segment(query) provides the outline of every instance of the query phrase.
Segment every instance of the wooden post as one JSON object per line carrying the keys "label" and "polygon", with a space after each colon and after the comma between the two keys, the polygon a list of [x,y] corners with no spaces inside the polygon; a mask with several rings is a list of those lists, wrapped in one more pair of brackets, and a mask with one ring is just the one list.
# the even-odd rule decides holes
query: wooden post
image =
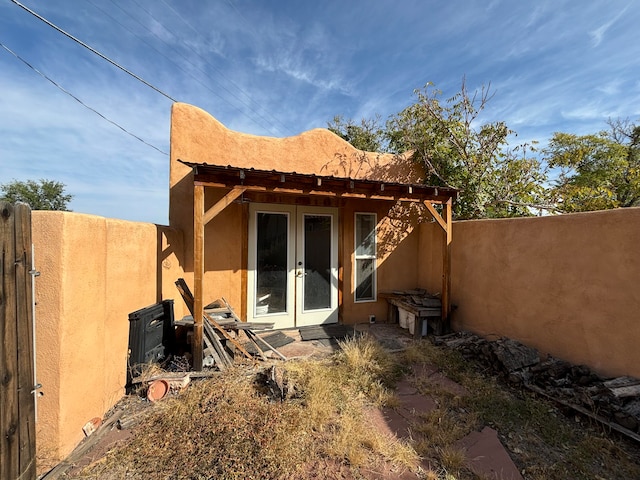
{"label": "wooden post", "polygon": [[442,310],[443,333],[447,333],[450,328],[451,293],[451,253],[452,231],[452,199],[450,198],[443,206],[443,219],[446,223],[444,231],[443,252],[442,294],[441,298]]}
{"label": "wooden post", "polygon": [[201,185],[194,185],[194,257],[193,261],[194,271],[194,307],[193,316],[194,320],[193,341],[193,367],[194,371],[201,371],[203,362],[203,319],[204,313],[203,290],[204,262],[204,191],[205,187]]}
{"label": "wooden post", "polygon": [[15,270],[15,241],[14,209],[12,205],[0,202],[0,282],[0,348],[0,395],[0,478],[17,478],[19,474],[19,435],[17,430],[19,410],[17,375],[17,352]]}
{"label": "wooden post", "polygon": [[[337,221],[338,227],[338,314],[339,322],[344,323],[344,296],[343,292],[344,288],[344,262],[345,264],[344,255],[344,223],[345,219],[344,212],[344,207],[341,205],[338,209],[338,217]],[[377,262],[377,257],[375,261]]]}
{"label": "wooden post", "polygon": [[15,207],[15,248],[16,304],[18,363],[18,378],[19,424],[19,443],[20,457],[19,461],[20,475],[19,479],[36,479],[35,446],[35,398],[33,392],[35,385],[33,362],[33,328],[32,279],[31,275],[32,263],[31,210],[28,205],[19,203]]}
{"label": "wooden post", "polygon": [[10,203],[0,202],[0,420],[0,478],[18,478],[28,480],[36,478],[35,459],[35,407],[33,393],[34,386],[33,365],[33,352],[31,268],[31,218],[29,206],[20,203],[14,207]]}
{"label": "wooden post", "polygon": [[243,203],[241,207],[242,223],[242,231],[241,235],[242,237],[241,268],[240,315],[242,321],[247,321],[247,307],[248,285],[248,252],[249,244],[248,240],[249,220],[249,203]]}

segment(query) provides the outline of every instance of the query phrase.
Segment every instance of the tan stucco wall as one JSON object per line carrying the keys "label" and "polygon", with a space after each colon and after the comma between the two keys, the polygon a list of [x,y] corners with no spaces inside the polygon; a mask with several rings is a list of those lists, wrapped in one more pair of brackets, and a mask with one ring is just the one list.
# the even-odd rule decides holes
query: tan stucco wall
{"label": "tan stucco wall", "polygon": [[[576,364],[585,364],[606,375],[631,375],[640,378],[640,289],[637,282],[640,277],[640,207],[549,217],[454,222],[452,256],[452,301],[459,307],[453,314],[454,328],[469,330],[485,335],[507,336]],[[440,292],[441,233],[436,225],[431,224],[420,227],[420,284]]]}
{"label": "tan stucco wall", "polygon": [[41,460],[40,469],[45,468],[47,460],[54,462],[68,454],[83,437],[82,426],[94,416],[100,417],[123,396],[126,379],[126,365],[129,329],[128,314],[165,298],[175,298],[179,315],[183,310],[173,282],[183,274],[175,251],[182,251],[182,237],[171,228],[66,212],[48,212],[34,211],[32,226],[36,268],[42,273],[36,280],[36,319],[37,379],[43,386],[38,406],[37,439],[38,453]]}
{"label": "tan stucco wall", "polygon": [[[193,190],[191,169],[179,163],[178,159],[191,162],[268,170],[403,182],[417,182],[421,177],[419,169],[404,157],[360,151],[326,129],[315,129],[293,137],[283,138],[260,137],[229,130],[208,113],[191,105],[176,103],[172,106],[170,180],[170,226],[183,231],[185,247],[185,277],[189,285],[193,286]],[[350,323],[368,321],[369,315],[374,313],[379,321],[386,319],[386,303],[383,299],[373,303],[354,304],[352,283],[353,215],[355,211],[376,212],[385,245],[379,245],[378,291],[416,287],[417,278],[416,251],[418,235],[410,235],[414,225],[403,221],[400,227],[391,224],[387,215],[392,204],[381,202],[346,200],[340,206],[344,250],[340,262],[344,267],[343,322]],[[242,252],[247,226],[241,205],[233,203],[205,227],[205,273],[204,278],[205,302],[224,296],[240,312],[243,299],[241,272],[246,265]],[[205,210],[214,204],[225,192],[208,188],[205,203]],[[281,201],[295,203],[296,199],[290,198]]]}

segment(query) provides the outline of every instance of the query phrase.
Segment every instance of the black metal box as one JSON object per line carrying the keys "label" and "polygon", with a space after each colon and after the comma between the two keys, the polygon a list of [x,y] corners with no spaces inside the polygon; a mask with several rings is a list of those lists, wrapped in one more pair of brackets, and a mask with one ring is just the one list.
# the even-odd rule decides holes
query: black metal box
{"label": "black metal box", "polygon": [[173,350],[175,342],[174,311],[174,301],[170,299],[138,310],[129,314],[130,329],[129,327],[128,383],[135,376],[139,374],[142,365],[150,363],[156,363],[167,357]]}

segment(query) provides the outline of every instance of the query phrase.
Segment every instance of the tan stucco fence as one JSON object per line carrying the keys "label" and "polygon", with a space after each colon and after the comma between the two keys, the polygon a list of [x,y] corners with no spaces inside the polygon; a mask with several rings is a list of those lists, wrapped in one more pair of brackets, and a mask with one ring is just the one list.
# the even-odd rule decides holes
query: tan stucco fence
{"label": "tan stucco fence", "polygon": [[[452,316],[453,328],[457,330],[469,330],[489,337],[506,336],[538,349],[543,354],[549,354],[576,364],[585,364],[604,375],[640,375],[640,207],[606,211],[545,217],[454,222],[452,256],[452,301],[457,307]],[[440,232],[432,223],[420,228],[420,283],[425,288],[438,291],[440,282]]]}
{"label": "tan stucco fence", "polygon": [[[551,217],[457,222],[453,225],[452,298],[457,307],[453,314],[454,329],[465,329],[492,336],[508,336],[560,358],[588,365],[603,374],[640,376],[640,350],[638,346],[640,310],[640,208]],[[176,317],[186,313],[173,282],[184,274],[182,262],[186,256],[182,233],[171,228],[66,212],[37,212],[32,212],[35,265],[41,274],[36,281],[37,380],[41,383],[43,396],[38,400],[37,445],[41,470],[67,455],[83,437],[82,426],[93,417],[100,417],[124,395],[129,322],[127,314],[166,298],[175,298]],[[404,253],[386,267],[381,265],[379,276],[393,278],[405,288],[414,282],[432,292],[441,291],[441,229],[431,222],[413,230],[402,243]],[[362,321],[365,312],[354,312],[343,319],[347,323]],[[379,319],[383,321],[385,308],[383,299],[375,307]]]}
{"label": "tan stucco fence", "polygon": [[[36,349],[37,381],[42,384],[38,401],[37,436],[38,470],[42,471],[67,455],[84,436],[82,426],[94,417],[100,417],[124,395],[129,329],[128,314],[166,298],[175,298],[174,280],[183,274],[175,251],[182,251],[182,236],[171,228],[66,212],[33,211],[32,227],[36,269],[41,273],[36,279]],[[182,305],[176,301],[176,310],[181,314]]]}

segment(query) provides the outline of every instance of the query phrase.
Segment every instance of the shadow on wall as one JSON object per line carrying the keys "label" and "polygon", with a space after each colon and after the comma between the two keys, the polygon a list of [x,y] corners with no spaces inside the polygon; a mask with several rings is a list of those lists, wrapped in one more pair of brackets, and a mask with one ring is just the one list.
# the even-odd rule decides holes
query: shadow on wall
{"label": "shadow on wall", "polygon": [[320,174],[341,177],[386,181],[392,183],[421,183],[421,179],[424,178],[422,167],[406,154],[397,154],[375,153],[360,151],[356,151],[350,154],[344,153],[335,153],[333,160],[323,165],[320,170]]}
{"label": "shadow on wall", "polygon": [[176,269],[181,273],[184,269],[184,244],[181,233],[169,227],[156,225],[156,249],[157,253],[156,268],[156,301],[161,302],[168,297],[172,299],[172,295],[166,295],[173,290],[171,287],[176,279],[171,277],[175,276]]}
{"label": "shadow on wall", "polygon": [[[394,183],[421,183],[421,172],[420,168],[413,159],[405,154],[395,155],[377,153],[373,158],[371,153],[360,151],[350,154],[336,153],[333,161],[324,165],[320,171],[324,174],[352,178],[363,178]],[[431,215],[423,204],[415,202],[397,202],[386,212],[385,219],[379,225],[378,242],[379,240],[378,257],[385,257],[398,247],[398,246],[409,233],[420,224],[434,221]]]}
{"label": "shadow on wall", "polygon": [[386,219],[386,225],[382,225],[379,229],[379,256],[385,256],[391,253],[412,230],[422,224],[434,222],[433,218],[424,205],[416,202],[406,203],[397,202],[389,209]]}
{"label": "shadow on wall", "polygon": [[[193,198],[194,194],[192,173],[188,173],[170,188],[170,201],[169,222],[170,226],[183,232],[183,251],[175,252],[179,262],[185,272],[193,272],[193,263],[192,254],[187,255],[187,252],[193,252]],[[180,165],[187,169],[188,167]]]}

